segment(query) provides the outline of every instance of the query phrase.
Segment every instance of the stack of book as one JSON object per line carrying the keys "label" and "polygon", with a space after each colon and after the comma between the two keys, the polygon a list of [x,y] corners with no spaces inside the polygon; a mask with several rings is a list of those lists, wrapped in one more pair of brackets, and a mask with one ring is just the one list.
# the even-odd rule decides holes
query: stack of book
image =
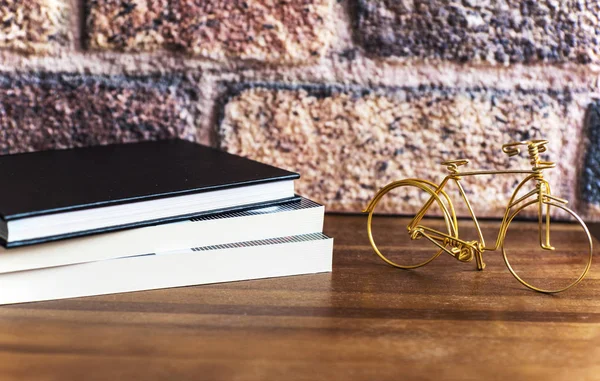
{"label": "stack of book", "polygon": [[294,182],[298,174],[182,140],[169,140],[0,156],[0,243],[0,304],[25,302],[283,276],[331,271],[333,240],[322,233],[325,207],[294,194]]}

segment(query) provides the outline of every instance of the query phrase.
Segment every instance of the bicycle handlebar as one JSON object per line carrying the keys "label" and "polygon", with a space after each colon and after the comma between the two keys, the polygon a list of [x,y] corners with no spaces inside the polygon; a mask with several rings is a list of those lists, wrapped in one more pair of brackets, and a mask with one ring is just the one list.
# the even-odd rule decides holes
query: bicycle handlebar
{"label": "bicycle handlebar", "polygon": [[502,146],[502,151],[507,154],[511,157],[520,154],[521,150],[517,147],[522,145],[531,148],[537,148],[538,153],[546,152],[546,144],[549,142],[546,140],[532,140],[530,141],[523,141],[507,143]]}

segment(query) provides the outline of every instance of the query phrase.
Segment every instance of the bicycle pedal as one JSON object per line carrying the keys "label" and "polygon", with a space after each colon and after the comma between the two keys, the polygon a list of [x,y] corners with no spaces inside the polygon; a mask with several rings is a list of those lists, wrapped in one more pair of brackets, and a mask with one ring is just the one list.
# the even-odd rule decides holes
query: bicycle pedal
{"label": "bicycle pedal", "polygon": [[469,262],[473,260],[474,254],[473,256],[473,251],[469,248],[464,248],[457,257],[458,260],[462,262]]}
{"label": "bicycle pedal", "polygon": [[456,246],[451,248],[450,247],[450,251],[454,257],[458,260],[462,262],[468,262],[472,260],[474,256],[473,254],[473,250],[471,247],[467,246]]}

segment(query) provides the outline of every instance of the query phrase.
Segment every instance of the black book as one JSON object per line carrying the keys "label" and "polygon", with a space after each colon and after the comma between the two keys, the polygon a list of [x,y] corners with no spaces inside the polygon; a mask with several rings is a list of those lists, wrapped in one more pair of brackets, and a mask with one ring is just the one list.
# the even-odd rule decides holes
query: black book
{"label": "black book", "polygon": [[294,197],[293,180],[299,178],[298,174],[183,140],[163,141],[101,146],[0,156],[0,241],[7,247],[17,246],[185,219],[208,211],[219,212],[246,205],[258,206]]}

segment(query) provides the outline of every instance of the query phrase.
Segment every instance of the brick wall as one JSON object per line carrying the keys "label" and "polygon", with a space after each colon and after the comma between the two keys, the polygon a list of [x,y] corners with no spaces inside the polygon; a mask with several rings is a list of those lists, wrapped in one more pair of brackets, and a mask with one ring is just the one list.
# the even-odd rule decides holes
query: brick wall
{"label": "brick wall", "polygon": [[[561,161],[555,170],[547,172],[557,194],[570,200],[572,207],[589,219],[600,220],[600,101],[596,100],[600,59],[600,1],[344,0],[211,0],[10,0],[0,3],[0,154],[55,148],[178,137],[197,141],[303,173],[297,191],[326,204],[329,211],[360,211],[377,188],[394,179],[417,176],[437,181],[446,173],[440,162],[447,159],[470,158],[470,168],[500,169],[528,167],[525,157],[510,159],[499,150],[503,142],[544,137],[551,141],[546,160]],[[498,216],[515,180],[480,178],[465,185],[474,196],[472,202],[479,215]]]}

